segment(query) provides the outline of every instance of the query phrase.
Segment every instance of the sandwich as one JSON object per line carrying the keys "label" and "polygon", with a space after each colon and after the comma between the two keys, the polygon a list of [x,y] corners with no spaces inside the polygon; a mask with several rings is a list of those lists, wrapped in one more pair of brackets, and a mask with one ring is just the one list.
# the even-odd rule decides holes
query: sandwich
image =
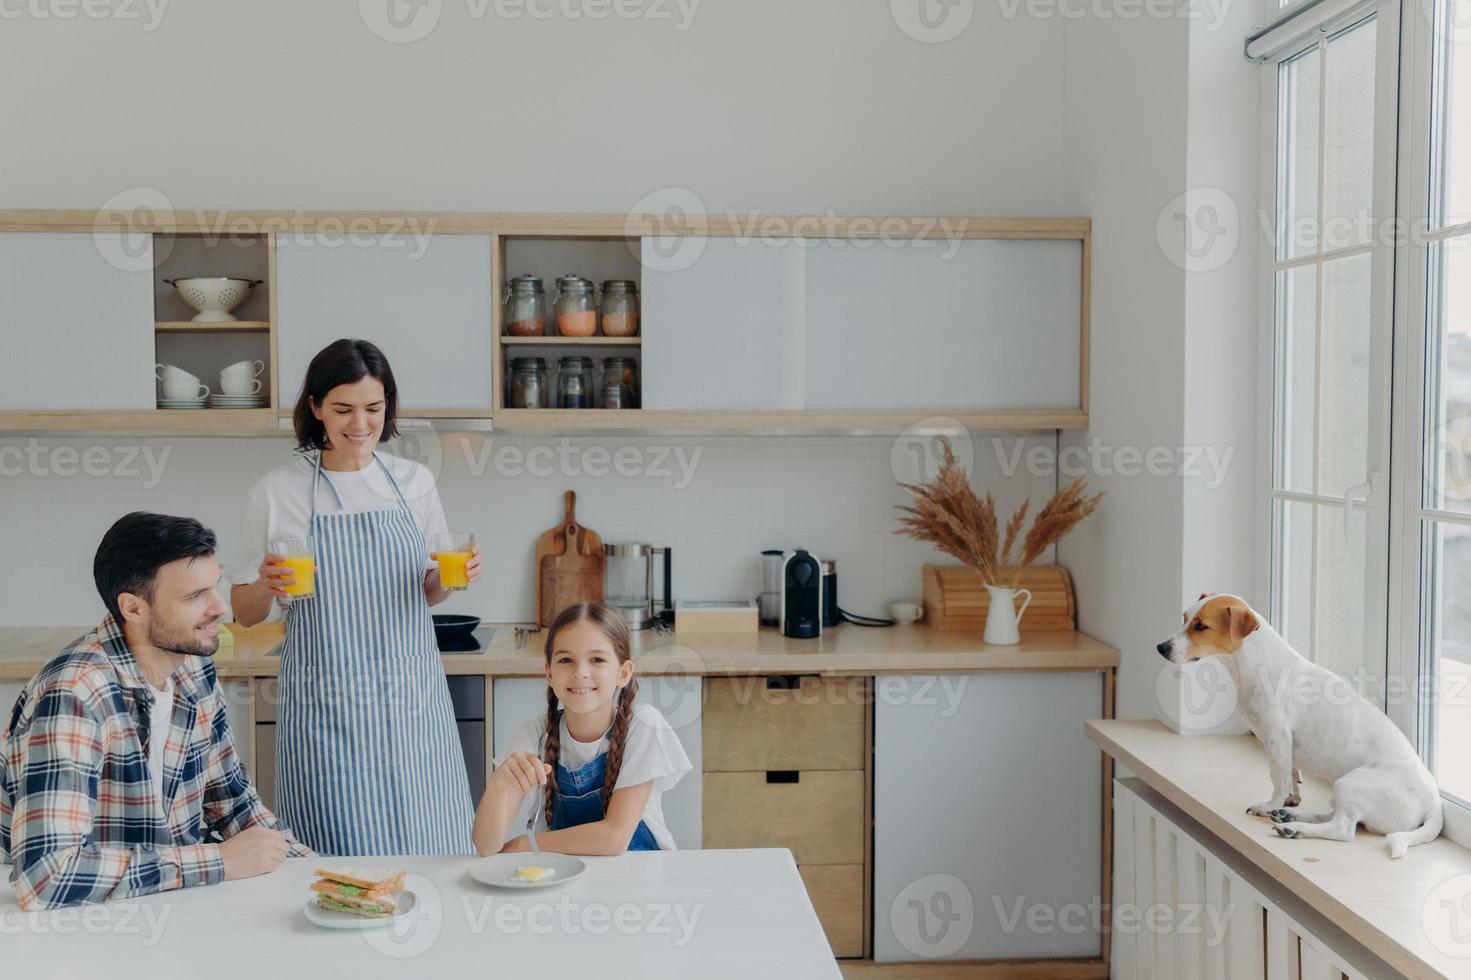
{"label": "sandwich", "polygon": [[310,886],[317,896],[317,905],[323,909],[371,918],[385,918],[394,915],[398,909],[398,893],[403,890],[405,872],[359,867],[339,866],[314,870],[319,879]]}

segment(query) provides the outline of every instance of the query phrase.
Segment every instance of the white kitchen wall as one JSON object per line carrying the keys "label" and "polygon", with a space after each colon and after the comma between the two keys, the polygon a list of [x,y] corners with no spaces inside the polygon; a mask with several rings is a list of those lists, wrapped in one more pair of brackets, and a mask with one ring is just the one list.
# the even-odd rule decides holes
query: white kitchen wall
{"label": "white kitchen wall", "polygon": [[[1238,438],[1256,403],[1245,348],[1232,308],[1255,309],[1248,275],[1200,290],[1158,239],[1158,218],[1185,188],[1223,173],[1234,196],[1242,160],[1255,159],[1254,134],[1241,133],[1240,96],[1259,76],[1238,61],[1242,22],[1263,19],[1265,4],[970,2],[928,6],[943,13],[933,30],[920,25],[917,0],[712,0],[631,4],[635,19],[586,17],[593,4],[464,0],[395,5],[424,36],[407,44],[384,39],[388,2],[309,4],[284,0],[221,0],[208,4],[100,5],[137,16],[7,18],[0,49],[10,85],[0,146],[0,207],[97,208],[128,189],[152,188],[175,207],[629,211],[665,188],[688,188],[709,212],[1082,216],[1093,218],[1091,430],[1063,436],[1063,444],[1112,452]],[[711,480],[685,490],[606,478],[582,490],[586,522],[608,538],[621,533],[675,544],[678,564],[710,595],[753,588],[758,549],[799,539],[837,555],[845,604],[914,591],[927,547],[887,534],[899,494],[887,469],[887,440],[708,440]],[[1246,557],[1255,453],[1238,450],[1225,488],[1189,491],[1180,475],[1122,475],[1114,458],[1087,473],[1107,502],[1060,550],[1075,576],[1082,627],[1123,649],[1119,715],[1157,716],[1155,641],[1201,578],[1230,589]],[[67,560],[41,569],[9,560],[0,574],[0,622],[85,621],[85,557],[110,516],[139,505],[194,511],[232,535],[240,493],[282,448],[277,442],[179,441],[166,490],[146,494],[124,482],[0,479],[0,515],[10,555],[50,555],[50,537]],[[557,480],[448,477],[445,501],[513,554],[556,518]],[[526,615],[528,579],[490,585],[488,615]],[[810,488],[835,471],[851,475],[835,494],[779,501],[780,483]],[[1015,498],[1020,488],[982,468],[976,484]],[[1216,399],[1233,420],[1214,427],[1205,415]],[[1216,372],[1209,388],[1191,387],[1198,371]],[[1240,213],[1252,226],[1254,191]]]}
{"label": "white kitchen wall", "polygon": [[[703,439],[650,437],[562,438],[452,434],[420,441],[413,456],[438,470],[441,497],[452,528],[476,532],[489,561],[485,579],[435,610],[470,613],[500,622],[533,618],[535,539],[562,519],[564,490],[577,491],[577,519],[609,541],[641,541],[674,548],[675,598],[726,599],[753,597],[760,588],[759,552],[765,548],[801,546],[837,563],[842,607],[859,614],[882,615],[889,600],[920,595],[922,563],[953,561],[924,544],[895,534],[897,505],[909,499],[897,482],[915,480],[914,455],[888,438]],[[289,439],[166,439],[0,437],[0,536],[8,559],[0,564],[0,625],[86,625],[101,618],[102,608],[91,579],[91,560],[103,532],[119,515],[138,509],[193,516],[217,530],[226,567],[234,554],[245,495],[258,476],[287,459]],[[971,440],[976,486],[994,491],[1005,514],[1030,494],[1038,506],[1054,485],[1049,474],[1031,475],[1023,462],[1016,476],[1005,477],[1012,462],[1034,446],[1053,448],[1054,434],[977,436]]]}

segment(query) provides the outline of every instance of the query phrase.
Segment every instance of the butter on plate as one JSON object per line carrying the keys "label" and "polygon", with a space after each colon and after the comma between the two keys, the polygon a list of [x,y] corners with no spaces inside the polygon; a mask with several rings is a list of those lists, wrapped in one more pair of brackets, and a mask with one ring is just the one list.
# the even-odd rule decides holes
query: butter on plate
{"label": "butter on plate", "polygon": [[555,874],[555,869],[539,866],[521,866],[516,869],[515,873],[511,876],[513,880],[527,882],[538,882],[551,877]]}

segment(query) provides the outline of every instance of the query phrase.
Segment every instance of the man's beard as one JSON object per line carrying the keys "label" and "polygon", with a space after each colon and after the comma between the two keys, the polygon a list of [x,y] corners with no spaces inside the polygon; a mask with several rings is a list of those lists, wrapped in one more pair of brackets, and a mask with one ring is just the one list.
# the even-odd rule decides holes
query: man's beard
{"label": "man's beard", "polygon": [[156,648],[177,654],[207,657],[213,657],[218,650],[219,642],[218,635],[211,637],[197,637],[193,627],[177,628],[167,628],[159,624],[151,622],[148,628],[148,642]]}

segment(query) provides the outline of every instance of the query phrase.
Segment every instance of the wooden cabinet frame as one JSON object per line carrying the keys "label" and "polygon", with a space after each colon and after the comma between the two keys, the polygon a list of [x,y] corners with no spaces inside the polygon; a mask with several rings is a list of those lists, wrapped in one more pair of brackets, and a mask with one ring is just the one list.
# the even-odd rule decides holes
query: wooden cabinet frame
{"label": "wooden cabinet frame", "polygon": [[[645,214],[226,210],[148,211],[0,210],[0,232],[89,232],[95,228],[157,234],[265,237],[269,247],[270,290],[271,408],[239,411],[219,410],[198,413],[159,411],[0,411],[0,431],[129,431],[144,434],[259,435],[284,434],[277,421],[289,414],[283,379],[277,376],[275,234],[393,235],[406,233],[483,235],[491,238],[492,335],[493,425],[508,431],[598,432],[893,435],[927,420],[974,430],[1080,430],[1088,427],[1091,236],[1090,218],[1021,218],[732,215],[687,215],[675,226],[665,216]],[[649,235],[765,236],[783,228],[786,235],[854,240],[1077,240],[1081,246],[1079,329],[1079,406],[1067,409],[955,411],[778,410],[774,411],[670,410],[532,410],[503,408],[506,360],[500,322],[500,302],[506,277],[505,248],[508,239],[633,241]],[[413,413],[423,418],[461,418],[474,413],[452,410],[426,410]]]}

